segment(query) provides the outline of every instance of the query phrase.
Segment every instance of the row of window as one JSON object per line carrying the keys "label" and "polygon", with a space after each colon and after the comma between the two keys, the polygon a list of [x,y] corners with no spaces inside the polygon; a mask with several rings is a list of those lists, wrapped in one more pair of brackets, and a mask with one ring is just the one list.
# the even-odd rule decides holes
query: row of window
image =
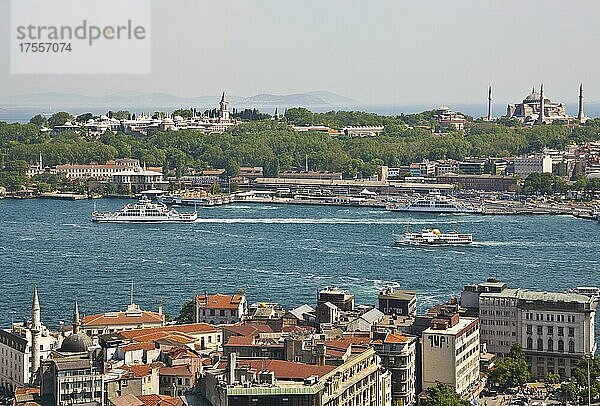
{"label": "row of window", "polygon": [[[547,345],[545,349],[546,351],[551,352],[555,351],[554,344],[554,340],[550,338],[547,341]],[[536,345],[535,350],[540,351],[544,351],[544,340],[538,337]],[[556,350],[561,353],[565,351],[565,346],[563,340],[558,340],[558,344]],[[568,346],[568,353],[575,353],[575,345],[574,341],[569,341]],[[526,348],[529,350],[533,350],[533,340],[531,337],[527,337],[527,343]]]}
{"label": "row of window", "polygon": [[[557,336],[564,336],[564,327],[560,326],[556,327]],[[554,326],[546,326],[547,335],[554,335],[554,330],[555,332]],[[575,335],[575,329],[572,327],[568,327],[568,337],[574,337]],[[533,330],[533,326],[531,325],[527,325],[526,328],[526,333],[528,334],[532,334]],[[538,335],[542,335],[543,333],[543,326],[537,326],[536,330]]]}
{"label": "row of window", "polygon": [[[556,315],[552,314],[545,314],[545,321],[550,322],[564,322],[571,323],[575,323],[575,315],[569,315],[559,314]],[[538,313],[526,313],[526,320],[533,320],[540,321],[544,321],[544,314]]]}

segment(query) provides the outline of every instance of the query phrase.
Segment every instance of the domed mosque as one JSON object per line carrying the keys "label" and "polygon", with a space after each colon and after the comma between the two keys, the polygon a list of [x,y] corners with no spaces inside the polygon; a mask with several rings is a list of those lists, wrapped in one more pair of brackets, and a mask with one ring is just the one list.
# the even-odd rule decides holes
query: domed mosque
{"label": "domed mosque", "polygon": [[74,306],[72,329],[72,334],[71,334],[63,340],[59,353],[80,353],[87,352],[89,348],[93,346],[92,339],[85,333],[80,331],[80,320],[77,300],[76,299]]}
{"label": "domed mosque", "polygon": [[552,102],[549,98],[544,95],[543,83],[538,92],[534,87],[531,93],[523,99],[522,103],[508,105],[505,118],[516,119],[527,125],[544,124],[560,121],[568,122],[576,119],[581,122],[585,122],[585,116],[583,112],[583,86],[581,85],[579,89],[579,111],[577,117],[569,116],[566,111],[566,107],[564,103]]}

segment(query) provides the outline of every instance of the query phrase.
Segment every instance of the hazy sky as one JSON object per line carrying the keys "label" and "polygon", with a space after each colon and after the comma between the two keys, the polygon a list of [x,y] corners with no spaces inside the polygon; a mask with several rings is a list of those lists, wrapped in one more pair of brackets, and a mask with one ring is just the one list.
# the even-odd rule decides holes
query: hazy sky
{"label": "hazy sky", "polygon": [[[579,82],[584,82],[587,100],[600,100],[600,55],[597,50],[600,43],[600,0],[567,0],[361,0],[153,0],[152,19],[152,73],[148,75],[10,75],[9,58],[0,58],[0,96],[53,91],[100,95],[126,90],[169,93],[182,96],[215,95],[224,89],[235,95],[266,93],[282,94],[315,90],[329,90],[371,104],[478,103],[485,99],[488,85],[492,83],[497,101],[518,101],[543,80],[547,95],[562,102],[576,101]],[[0,55],[9,55],[9,0],[0,0]]]}

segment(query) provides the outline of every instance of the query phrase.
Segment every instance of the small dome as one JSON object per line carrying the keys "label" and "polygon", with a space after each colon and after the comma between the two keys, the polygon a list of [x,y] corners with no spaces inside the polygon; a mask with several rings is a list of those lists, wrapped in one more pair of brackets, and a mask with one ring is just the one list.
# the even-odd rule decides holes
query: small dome
{"label": "small dome", "polygon": [[78,333],[74,333],[65,338],[61,345],[60,352],[73,353],[87,352],[89,347],[93,346],[92,339],[85,333],[80,332]]}

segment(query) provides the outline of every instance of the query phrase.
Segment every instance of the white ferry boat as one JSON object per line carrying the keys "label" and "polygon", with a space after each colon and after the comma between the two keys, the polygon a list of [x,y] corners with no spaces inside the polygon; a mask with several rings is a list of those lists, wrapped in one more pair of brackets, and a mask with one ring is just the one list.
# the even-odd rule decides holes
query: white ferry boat
{"label": "white ferry boat", "polygon": [[97,222],[115,222],[138,223],[153,223],[176,222],[194,222],[197,218],[197,212],[185,213],[179,213],[173,209],[169,209],[166,205],[159,203],[152,203],[147,197],[142,196],[136,204],[128,204],[118,211],[114,212],[99,212],[95,210],[92,214],[92,221]]}
{"label": "white ferry boat", "polygon": [[386,209],[392,211],[415,212],[448,213],[475,213],[479,212],[477,207],[470,205],[453,198],[441,195],[439,192],[431,192],[427,195],[416,199],[405,204],[395,203],[386,204]]}
{"label": "white ferry boat", "polygon": [[438,229],[423,229],[420,233],[416,233],[408,231],[402,235],[396,237],[395,241],[396,245],[467,245],[473,243],[473,238],[472,234],[453,232],[443,233]]}

